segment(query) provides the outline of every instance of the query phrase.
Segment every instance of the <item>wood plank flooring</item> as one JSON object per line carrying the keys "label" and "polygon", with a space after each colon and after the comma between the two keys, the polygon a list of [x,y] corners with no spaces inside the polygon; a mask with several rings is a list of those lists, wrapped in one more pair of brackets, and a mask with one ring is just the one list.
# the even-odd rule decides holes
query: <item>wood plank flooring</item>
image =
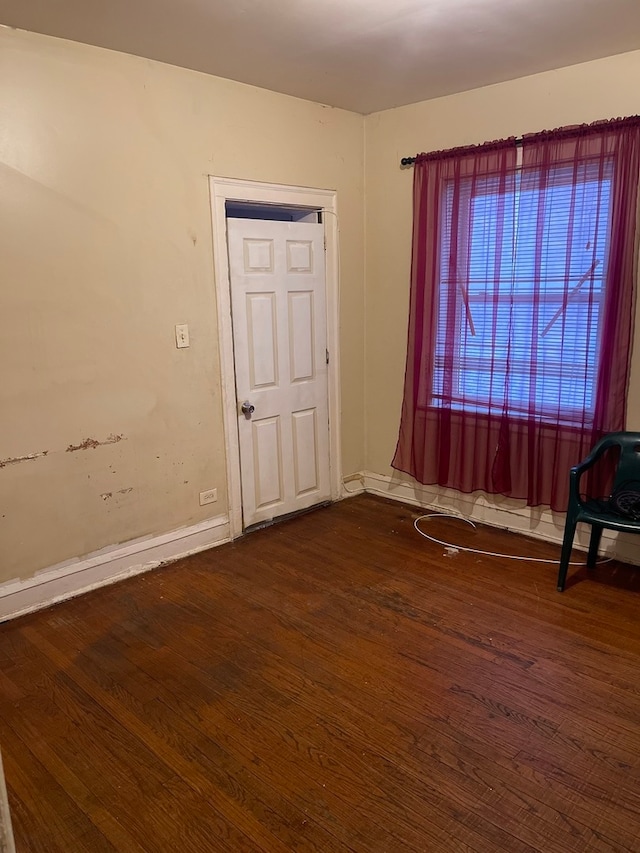
{"label": "wood plank flooring", "polygon": [[[415,509],[363,495],[249,535],[240,540],[0,627],[0,738],[18,851],[50,853],[260,851],[314,853],[411,853],[415,851],[541,853],[640,850],[640,571],[613,563],[594,570],[572,569],[565,594],[555,592],[557,566],[447,553],[414,532]],[[557,559],[558,548],[487,528],[474,530],[455,520],[424,521],[435,534],[474,547]]]}

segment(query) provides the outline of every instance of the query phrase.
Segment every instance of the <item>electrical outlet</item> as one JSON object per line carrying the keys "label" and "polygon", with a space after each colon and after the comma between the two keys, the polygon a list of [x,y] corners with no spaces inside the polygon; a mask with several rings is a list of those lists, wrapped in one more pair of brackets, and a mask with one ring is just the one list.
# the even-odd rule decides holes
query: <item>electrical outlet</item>
{"label": "electrical outlet", "polygon": [[175,330],[176,348],[185,348],[190,346],[189,333],[188,324],[178,324],[175,326]]}
{"label": "electrical outlet", "polygon": [[200,505],[202,506],[213,503],[217,501],[217,489],[213,488],[202,492],[200,492],[199,499]]}

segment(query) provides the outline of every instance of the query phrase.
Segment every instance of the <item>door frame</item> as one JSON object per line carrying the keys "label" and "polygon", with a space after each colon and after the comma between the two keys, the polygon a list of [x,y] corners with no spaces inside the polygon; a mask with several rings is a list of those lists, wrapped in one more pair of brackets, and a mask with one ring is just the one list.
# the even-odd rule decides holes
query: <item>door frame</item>
{"label": "door frame", "polygon": [[327,347],[329,354],[328,378],[329,444],[330,488],[332,501],[340,497],[341,472],[339,314],[339,245],[336,191],[251,181],[224,177],[209,176],[213,242],[214,279],[216,299],[226,464],[229,525],[230,538],[234,539],[243,534],[242,503],[235,366],[231,312],[231,301],[225,206],[227,201],[268,203],[288,207],[308,207],[324,211],[323,221],[326,247],[325,266],[326,285]]}

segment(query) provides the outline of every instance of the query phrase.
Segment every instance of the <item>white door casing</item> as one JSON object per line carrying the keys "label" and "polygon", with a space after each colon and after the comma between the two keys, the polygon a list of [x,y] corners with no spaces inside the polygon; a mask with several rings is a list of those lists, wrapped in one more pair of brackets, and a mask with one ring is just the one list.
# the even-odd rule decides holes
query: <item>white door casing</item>
{"label": "white door casing", "polygon": [[328,372],[330,478],[331,500],[338,500],[342,495],[341,482],[340,385],[339,308],[339,247],[336,191],[242,180],[234,178],[209,176],[212,221],[213,251],[220,365],[230,537],[235,538],[243,533],[238,428],[238,413],[236,395],[226,225],[226,205],[227,201],[272,204],[321,210],[324,223],[327,303],[327,343],[330,357]]}
{"label": "white door casing", "polygon": [[245,527],[313,506],[330,498],[330,483],[324,244],[324,227],[316,223],[229,219],[227,223],[238,418],[243,515]]}

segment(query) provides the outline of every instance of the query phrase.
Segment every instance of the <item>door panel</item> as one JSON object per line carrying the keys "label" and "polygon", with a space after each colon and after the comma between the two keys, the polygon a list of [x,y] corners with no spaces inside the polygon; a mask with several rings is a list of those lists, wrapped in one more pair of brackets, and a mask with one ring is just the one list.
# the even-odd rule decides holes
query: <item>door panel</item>
{"label": "door panel", "polygon": [[251,424],[252,436],[252,459],[254,470],[255,503],[257,509],[264,509],[281,504],[284,499],[282,453],[282,443],[280,427],[280,418],[276,416],[257,420],[252,420]]}
{"label": "door panel", "polygon": [[314,356],[315,352],[314,337],[314,318],[313,301],[314,295],[312,291],[288,293],[289,299],[289,315],[290,375],[291,381],[296,382],[313,380],[315,376]]}
{"label": "door panel", "polygon": [[[324,230],[322,224],[301,222],[273,222],[231,218],[227,220],[233,326],[244,527],[314,505],[330,498],[327,367],[326,362],[326,314],[324,252]],[[245,400],[255,408],[247,418],[240,407]]]}
{"label": "door panel", "polygon": [[317,489],[319,480],[318,474],[317,439],[317,409],[308,409],[298,412],[294,412],[292,416],[295,487],[295,495],[299,496]]}
{"label": "door panel", "polygon": [[278,363],[276,343],[277,334],[276,323],[276,293],[248,293],[246,297],[246,307],[248,328],[247,333],[249,364],[250,370],[249,387],[252,391],[262,387],[276,386],[278,381]]}

